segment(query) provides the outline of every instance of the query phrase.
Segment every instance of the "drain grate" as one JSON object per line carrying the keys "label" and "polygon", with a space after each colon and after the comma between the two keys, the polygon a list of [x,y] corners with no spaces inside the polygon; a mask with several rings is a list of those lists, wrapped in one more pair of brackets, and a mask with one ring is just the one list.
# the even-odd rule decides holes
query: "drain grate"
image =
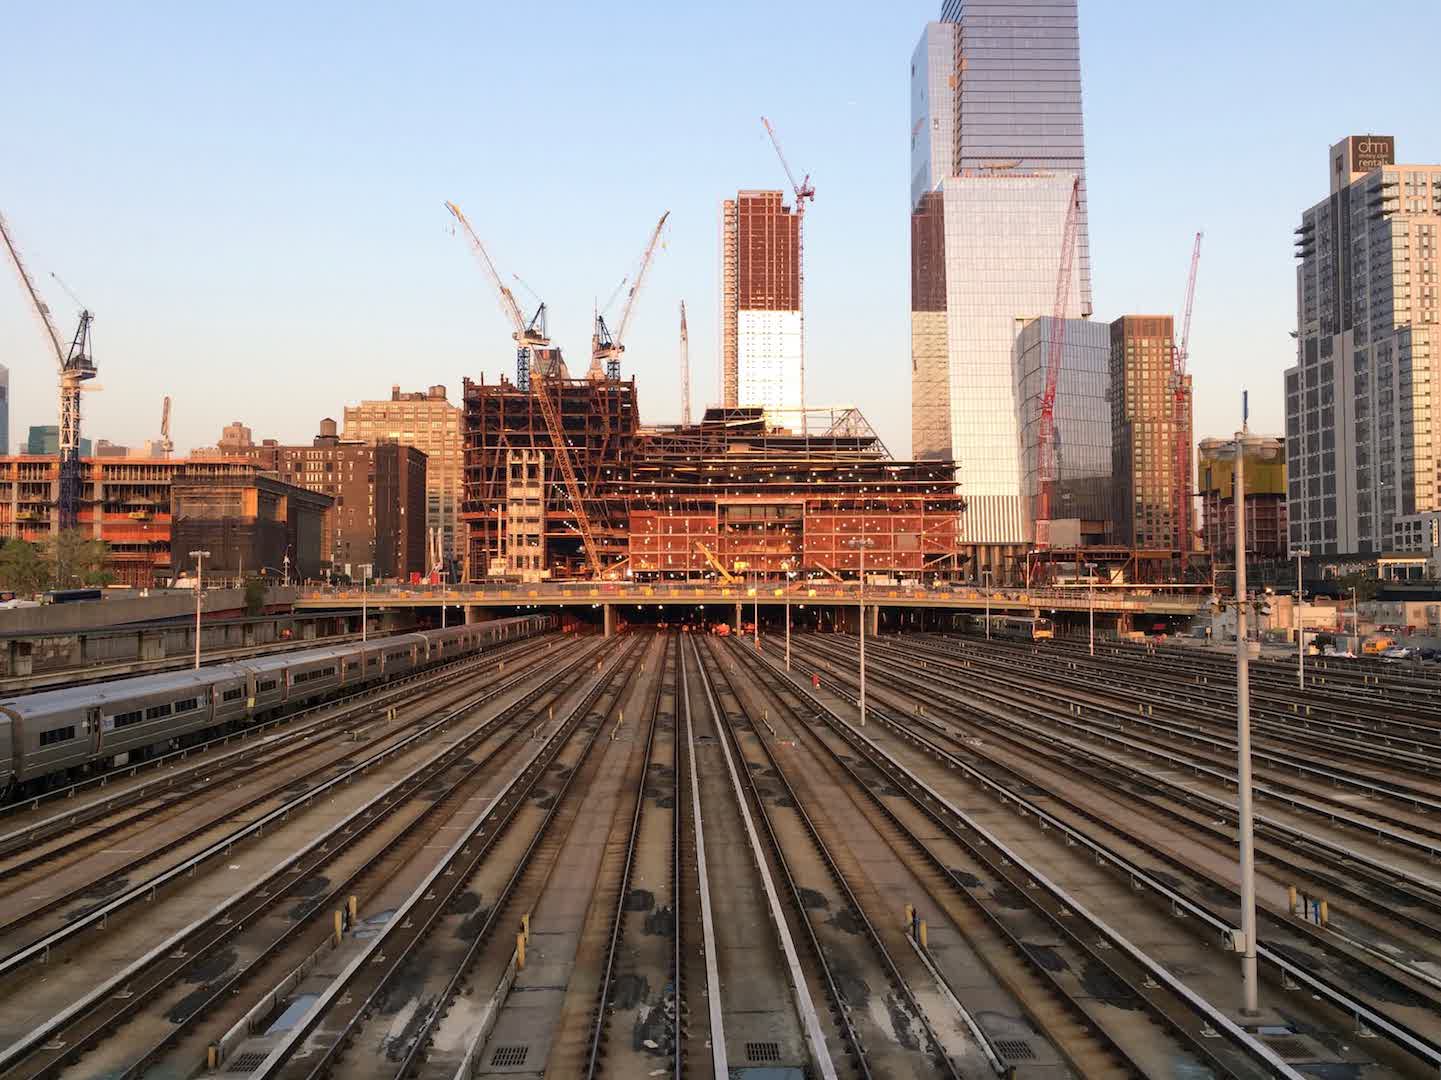
{"label": "drain grate", "polygon": [[529,1045],[505,1045],[496,1047],[492,1055],[490,1063],[491,1067],[510,1067],[523,1065],[528,1055]]}
{"label": "drain grate", "polygon": [[1267,1046],[1284,1059],[1291,1060],[1315,1057],[1314,1053],[1305,1041],[1297,1038],[1270,1037],[1265,1040]]}
{"label": "drain grate", "polygon": [[778,1042],[747,1042],[745,1046],[748,1060],[754,1062],[780,1062],[780,1048]]}
{"label": "drain grate", "polygon": [[263,1051],[249,1051],[237,1055],[226,1068],[227,1073],[247,1074],[252,1072],[266,1061],[267,1054]]}
{"label": "drain grate", "polygon": [[993,1043],[1000,1056],[1012,1061],[1031,1060],[1036,1060],[1035,1051],[1029,1043],[1023,1040],[1013,1039],[998,1039]]}

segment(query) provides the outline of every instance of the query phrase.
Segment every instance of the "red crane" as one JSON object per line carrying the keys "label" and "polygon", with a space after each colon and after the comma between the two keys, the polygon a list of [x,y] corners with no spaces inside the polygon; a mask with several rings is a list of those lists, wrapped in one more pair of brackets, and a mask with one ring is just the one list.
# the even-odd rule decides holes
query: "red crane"
{"label": "red crane", "polygon": [[1187,372],[1189,341],[1195,289],[1203,233],[1198,231],[1195,237],[1186,290],[1182,331],[1177,345],[1173,346],[1173,367],[1171,380],[1173,419],[1176,435],[1173,495],[1173,519],[1176,527],[1177,549],[1183,558],[1191,549],[1191,471],[1190,464],[1191,432],[1190,385]]}
{"label": "red crane", "polygon": [[1074,180],[1063,229],[1061,255],[1053,313],[1052,332],[1045,385],[1041,406],[1039,438],[1039,509],[1036,522],[1036,547],[1049,547],[1054,492],[1058,478],[1055,441],[1055,402],[1066,337],[1065,329],[1066,307],[1069,298],[1077,244],[1080,200],[1080,181],[1079,176]]}

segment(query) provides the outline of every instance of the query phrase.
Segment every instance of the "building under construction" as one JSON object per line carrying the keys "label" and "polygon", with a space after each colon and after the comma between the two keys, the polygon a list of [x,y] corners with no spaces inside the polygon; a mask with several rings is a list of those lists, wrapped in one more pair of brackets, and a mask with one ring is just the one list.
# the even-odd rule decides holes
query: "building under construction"
{"label": "building under construction", "polygon": [[[863,565],[868,576],[915,578],[964,575],[957,532],[964,503],[956,494],[952,462],[896,462],[857,410],[813,410],[795,427],[770,425],[762,408],[710,408],[698,424],[641,428],[634,381],[547,379],[560,418],[605,576],[664,579],[751,574],[856,577]],[[497,384],[466,382],[464,391],[466,479],[465,519],[469,527],[471,577],[534,580],[589,574],[576,516],[554,461],[549,432],[534,394],[503,379]]]}

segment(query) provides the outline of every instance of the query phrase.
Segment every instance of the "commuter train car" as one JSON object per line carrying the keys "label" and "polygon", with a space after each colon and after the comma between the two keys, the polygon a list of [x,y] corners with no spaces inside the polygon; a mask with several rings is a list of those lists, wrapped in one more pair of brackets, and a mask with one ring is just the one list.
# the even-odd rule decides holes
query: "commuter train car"
{"label": "commuter train car", "polygon": [[[994,614],[990,618],[992,638],[1039,641],[1054,639],[1054,623],[1050,618],[1038,616],[1034,617]],[[973,633],[984,635],[986,626],[985,615],[970,615],[968,619],[968,629]]]}
{"label": "commuter train car", "polygon": [[195,741],[204,734],[252,723],[312,705],[364,684],[390,681],[504,642],[538,634],[556,627],[554,615],[532,615],[266,656],[190,670],[165,672],[82,686],[42,691],[0,703],[0,796],[34,793],[87,773],[121,765]]}

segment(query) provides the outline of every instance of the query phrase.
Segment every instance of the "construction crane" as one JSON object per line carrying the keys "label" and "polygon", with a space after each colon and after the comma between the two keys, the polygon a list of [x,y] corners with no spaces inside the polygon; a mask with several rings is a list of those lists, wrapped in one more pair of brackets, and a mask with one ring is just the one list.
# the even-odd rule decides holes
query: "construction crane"
{"label": "construction crane", "polygon": [[548,431],[554,456],[561,470],[567,492],[582,540],[586,557],[594,577],[599,578],[603,569],[564,431],[548,386],[555,366],[549,354],[553,351],[544,329],[544,303],[531,321],[527,323],[512,293],[504,284],[489,254],[468,220],[456,204],[446,201],[446,206],[463,228],[473,251],[499,294],[503,311],[511,324],[518,349],[517,371],[527,370],[530,376],[520,388],[529,390],[535,396]]}
{"label": "construction crane", "polygon": [[688,335],[685,302],[680,300],[680,371],[681,393],[681,420],[683,426],[689,426],[691,422],[690,395],[690,372],[688,356]]}
{"label": "construction crane", "polygon": [[634,307],[669,215],[667,210],[660,218],[653,230],[636,272],[615,330],[613,335],[605,321],[603,312],[597,311],[592,342],[592,360],[586,377],[596,381],[601,379],[618,380],[620,376],[620,357],[624,350],[624,341]]}
{"label": "construction crane", "polygon": [[1073,265],[1076,252],[1080,201],[1080,180],[1078,176],[1073,183],[1064,223],[1060,259],[1051,330],[1051,338],[1045,384],[1042,398],[1038,438],[1039,460],[1039,508],[1036,524],[1036,545],[1040,548],[1049,547],[1056,486],[1058,479],[1055,420],[1055,403],[1066,338],[1065,328],[1066,308],[1070,296]]}
{"label": "construction crane", "polygon": [[96,376],[96,368],[91,355],[90,333],[93,316],[89,309],[83,309],[68,350],[63,348],[48,307],[39,294],[21,258],[8,225],[0,215],[0,234],[33,307],[41,321],[57,360],[59,371],[59,422],[58,437],[59,467],[59,489],[57,507],[57,526],[60,531],[77,527],[81,489],[80,468],[81,402],[82,383]]}
{"label": "construction crane", "polygon": [[804,308],[804,218],[807,200],[814,201],[815,189],[807,173],[799,183],[784,154],[773,126],[767,117],[761,116],[763,123],[794,192],[795,198],[797,223],[797,306],[799,317],[800,387],[800,408],[802,423],[802,433],[806,435],[805,388],[805,331]]}
{"label": "construction crane", "polygon": [[1195,289],[1203,233],[1198,231],[1195,236],[1186,289],[1182,330],[1178,344],[1173,347],[1173,365],[1171,387],[1176,440],[1173,491],[1173,520],[1176,526],[1177,550],[1183,558],[1191,549],[1191,477],[1190,462],[1191,432],[1190,388],[1187,373],[1189,341]]}
{"label": "construction crane", "polygon": [[162,453],[168,457],[173,451],[174,446],[170,436],[171,396],[167,395],[163,398],[160,432],[160,448]]}

